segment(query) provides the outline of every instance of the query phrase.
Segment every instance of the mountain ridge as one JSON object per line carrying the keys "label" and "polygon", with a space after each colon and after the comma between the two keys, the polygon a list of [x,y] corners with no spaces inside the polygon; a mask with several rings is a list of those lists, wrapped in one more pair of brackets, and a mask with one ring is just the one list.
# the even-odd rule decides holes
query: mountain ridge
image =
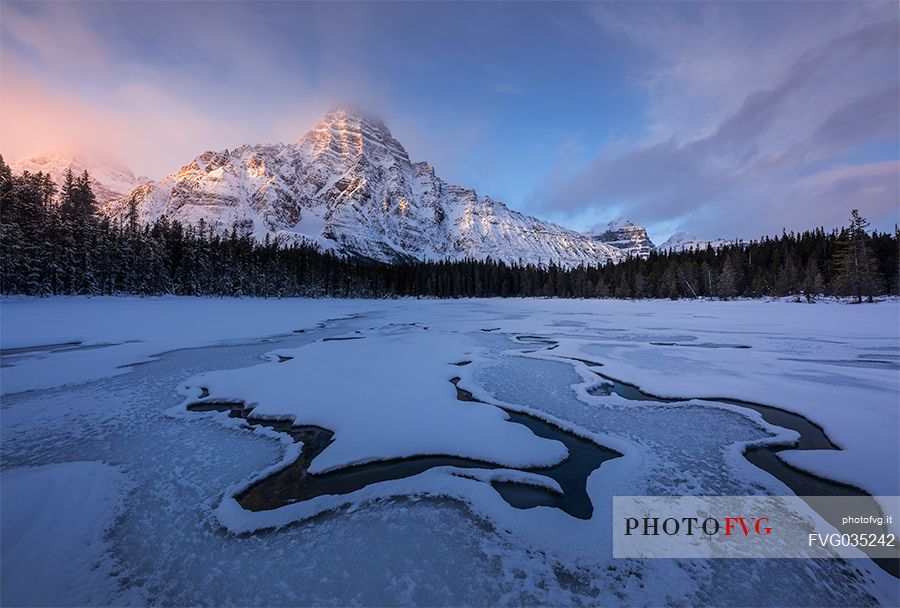
{"label": "mountain ridge", "polygon": [[626,219],[619,219],[610,222],[604,226],[597,226],[584,233],[588,236],[600,242],[606,243],[619,249],[628,257],[635,256],[646,259],[657,248],[649,237],[645,228],[637,225]]}
{"label": "mountain ridge", "polygon": [[732,243],[736,241],[725,239],[702,239],[685,232],[676,232],[657,248],[661,251],[673,251],[678,252],[687,251],[691,249],[699,250],[703,250],[709,247],[716,249],[725,245]]}
{"label": "mountain ridge", "polygon": [[429,162],[414,162],[381,119],[358,111],[335,108],[295,143],[246,144],[230,150],[207,151],[158,181],[136,176],[126,167],[94,162],[78,155],[54,153],[9,162],[13,171],[47,172],[59,187],[68,168],[77,174],[88,169],[102,213],[123,222],[134,204],[140,223],[150,223],[164,216],[189,224],[203,223],[219,233],[235,228],[262,241],[267,235],[283,243],[312,242],[322,249],[381,261],[491,259],[512,263],[553,264],[567,268],[616,262],[633,256],[647,258],[651,252],[724,245],[723,239],[705,240],[679,232],[657,248],[643,227],[623,218],[580,233],[511,209],[503,203],[470,189],[443,181]]}
{"label": "mountain ridge", "polygon": [[269,234],[283,242],[313,242],[325,249],[386,262],[408,259],[427,260],[493,259],[511,263],[554,264],[565,267],[601,264],[623,260],[625,255],[616,248],[559,226],[510,209],[504,204],[467,188],[442,181],[428,162],[414,162],[382,121],[351,111],[335,108],[295,144],[245,145],[230,151],[205,152],[163,179],[143,184],[122,198],[106,202],[102,212],[121,220],[134,205],[140,222],[151,222],[163,216],[193,225],[202,221],[218,230],[230,230],[232,226],[259,239]]}

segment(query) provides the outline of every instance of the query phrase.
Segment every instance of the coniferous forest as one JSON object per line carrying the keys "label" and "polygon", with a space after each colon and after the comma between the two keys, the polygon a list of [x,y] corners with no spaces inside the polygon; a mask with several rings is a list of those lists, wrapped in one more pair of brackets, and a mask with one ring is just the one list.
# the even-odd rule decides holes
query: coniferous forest
{"label": "coniferous forest", "polygon": [[898,233],[871,232],[866,221],[854,209],[845,228],[828,232],[821,228],[697,251],[651,253],[648,259],[633,258],[617,264],[569,269],[509,265],[488,261],[382,263],[338,256],[310,245],[257,241],[235,229],[222,233],[205,226],[188,226],[162,219],[151,225],[139,225],[134,212],[122,223],[100,215],[88,174],[68,175],[60,189],[43,173],[14,175],[0,156],[0,293],[46,296],[60,294],[120,294],[159,295],[392,297],[396,296],[459,297],[665,298],[793,296],[800,301],[813,301],[820,295],[851,296],[862,303],[884,295],[900,295],[898,280]]}

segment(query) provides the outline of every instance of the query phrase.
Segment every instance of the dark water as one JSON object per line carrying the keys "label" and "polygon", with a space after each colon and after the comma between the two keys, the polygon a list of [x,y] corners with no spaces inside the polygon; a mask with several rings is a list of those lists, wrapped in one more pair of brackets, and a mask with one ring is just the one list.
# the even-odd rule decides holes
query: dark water
{"label": "dark water", "polygon": [[668,342],[650,342],[651,345],[662,346],[673,346],[699,348],[707,348],[748,349],[753,348],[749,345],[737,344],[707,343],[690,343]]}
{"label": "dark water", "polygon": [[[590,519],[594,509],[586,490],[586,478],[605,461],[621,456],[620,453],[573,434],[534,416],[505,409],[511,422],[525,425],[537,436],[559,441],[566,446],[569,455],[563,462],[551,467],[524,469],[530,472],[538,473],[554,479],[563,490],[562,496],[531,486],[510,482],[496,482],[492,484],[509,504],[518,508],[527,508],[539,505],[552,506],[563,510],[573,516],[583,519]],[[457,398],[463,401],[478,402],[471,393],[457,386]],[[450,381],[457,385],[459,378]]]}
{"label": "dark water", "polygon": [[783,358],[780,360],[790,361],[814,363],[854,368],[900,370],[900,362],[889,360],[858,357],[857,359],[851,360],[806,359],[800,358]]}
{"label": "dark water", "polygon": [[64,343],[50,344],[16,348],[0,349],[0,356],[5,357],[41,352],[59,353],[62,352],[91,350],[117,346],[124,343],[102,343],[85,345],[80,341],[74,341]]}
{"label": "dark water", "polygon": [[35,352],[48,351],[67,350],[82,344],[79,340],[78,341],[70,342],[51,344],[14,348],[0,349],[0,356],[8,356],[24,354]]}
{"label": "dark water", "polygon": [[[785,450],[839,450],[830,440],[822,428],[801,415],[774,407],[747,401],[724,398],[701,398],[696,400],[728,404],[757,411],[768,424],[797,431],[799,439],[792,444],[780,445],[749,446],[744,453],[745,458],[754,465],[778,479],[800,497],[845,496],[865,497],[870,495],[861,489],[809,473],[786,464],[777,454]],[[667,403],[685,402],[690,399],[660,397],[641,390],[635,385],[625,383],[600,373],[594,368],[593,372],[604,379],[604,383],[590,390],[591,394],[616,394],[626,399],[637,401],[651,401]],[[827,521],[839,529],[844,513],[831,511],[825,501],[805,501]],[[877,565],[894,576],[900,577],[900,559],[872,558]],[[880,514],[881,510],[875,500],[871,499],[870,511]],[[584,361],[592,368],[598,365]],[[853,531],[844,526],[843,531]],[[888,532],[886,526],[883,531]]]}
{"label": "dark water", "polygon": [[[294,440],[303,442],[301,454],[293,464],[255,483],[235,498],[242,507],[252,511],[268,510],[323,495],[338,495],[351,493],[374,483],[414,476],[435,467],[450,466],[461,468],[495,469],[504,468],[493,463],[447,455],[427,455],[371,462],[314,475],[308,472],[309,465],[334,439],[330,430],[314,426],[296,426],[288,421],[272,421],[252,417],[252,411],[240,403],[200,402],[187,406],[190,411],[225,411],[232,417],[245,419],[251,426],[264,426],[290,435]],[[622,455],[533,416],[507,410],[510,423],[526,425],[537,436],[559,441],[567,447],[569,454],[564,461],[551,467],[521,469],[553,478],[563,490],[562,495],[543,487],[513,481],[495,482],[491,484],[505,501],[513,507],[525,509],[541,505],[558,508],[574,517],[588,520],[593,512],[593,506],[587,493],[586,484],[588,476],[605,461]],[[477,402],[470,392],[457,387],[457,398],[463,401]],[[460,378],[455,378],[451,381],[456,385]]]}

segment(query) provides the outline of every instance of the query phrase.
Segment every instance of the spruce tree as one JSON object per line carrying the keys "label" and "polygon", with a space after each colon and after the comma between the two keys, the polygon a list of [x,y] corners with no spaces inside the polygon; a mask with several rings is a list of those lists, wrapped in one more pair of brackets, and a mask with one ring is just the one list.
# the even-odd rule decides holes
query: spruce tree
{"label": "spruce tree", "polygon": [[836,272],[834,282],[836,292],[841,295],[852,295],[858,304],[862,302],[864,296],[869,303],[873,302],[875,294],[881,286],[881,279],[876,258],[868,242],[869,237],[867,233],[868,221],[859,214],[857,209],[851,211],[850,225],[842,231],[836,247],[835,258]]}
{"label": "spruce tree", "polygon": [[76,201],[77,197],[75,178],[70,166],[66,171],[64,176],[63,183],[60,190],[58,202],[59,211],[62,217],[69,220],[74,219],[76,212],[75,210],[77,205]]}
{"label": "spruce tree", "polygon": [[737,285],[737,276],[730,254],[724,261],[719,277],[717,288],[717,295],[723,299],[729,299],[734,297],[738,294]]}

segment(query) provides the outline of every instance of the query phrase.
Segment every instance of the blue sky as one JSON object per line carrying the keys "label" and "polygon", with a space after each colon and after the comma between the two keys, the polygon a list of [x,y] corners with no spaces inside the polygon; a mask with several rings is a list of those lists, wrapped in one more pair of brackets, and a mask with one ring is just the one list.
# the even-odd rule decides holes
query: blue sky
{"label": "blue sky", "polygon": [[429,160],[443,178],[504,201],[512,207],[580,229],[624,216],[647,226],[656,242],[681,229],[707,237],[745,237],[842,222],[854,206],[884,230],[899,222],[900,142],[898,10],[896,3],[382,3],[0,3],[0,28],[0,150],[11,158],[56,149],[108,156],[149,177],[161,178],[203,151],[259,142],[297,141],[330,106],[350,103],[380,115],[416,160]]}

